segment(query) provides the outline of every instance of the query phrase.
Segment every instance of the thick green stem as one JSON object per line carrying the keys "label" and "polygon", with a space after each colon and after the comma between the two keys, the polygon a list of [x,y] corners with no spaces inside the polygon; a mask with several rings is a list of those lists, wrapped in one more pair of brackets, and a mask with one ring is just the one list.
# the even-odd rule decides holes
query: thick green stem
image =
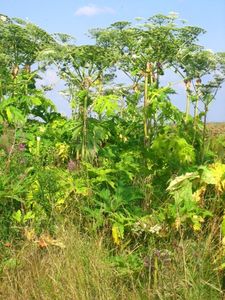
{"label": "thick green stem", "polygon": [[199,98],[197,97],[195,105],[194,114],[194,127],[196,127],[198,114],[198,110]]}
{"label": "thick green stem", "polygon": [[24,68],[24,69],[26,76],[25,91],[25,95],[28,95],[28,83],[30,79],[29,76],[30,72],[31,74],[31,69],[29,64],[26,64]]}
{"label": "thick green stem", "polygon": [[101,73],[99,77],[99,81],[98,92],[101,97],[103,94],[103,74]]}
{"label": "thick green stem", "polygon": [[[98,92],[99,96],[103,96],[103,74],[101,73],[99,77],[99,79]],[[102,119],[102,115],[103,114],[99,113],[99,118],[100,122]]]}
{"label": "thick green stem", "polygon": [[194,133],[192,145],[194,145],[196,139],[197,131],[197,125],[199,117],[198,116],[198,107],[201,95],[200,87],[201,85],[201,80],[199,77],[196,81],[195,87],[196,91],[196,99],[194,111]]}
{"label": "thick green stem", "polygon": [[40,154],[40,142],[41,138],[38,136],[37,135],[36,146],[36,157],[39,158]]}
{"label": "thick green stem", "polygon": [[85,95],[84,99],[83,112],[83,134],[82,147],[82,151],[81,156],[82,154],[82,159],[86,160],[87,150],[87,101],[88,95]]}
{"label": "thick green stem", "polygon": [[149,138],[148,125],[147,109],[148,107],[148,92],[149,76],[151,73],[151,64],[147,62],[145,75],[144,92],[144,143],[146,147]]}
{"label": "thick green stem", "polygon": [[159,75],[160,77],[158,70],[156,74],[155,86],[158,90],[159,87]]}
{"label": "thick green stem", "polygon": [[0,82],[0,103],[1,103],[3,96],[3,86],[1,82],[1,79]]}
{"label": "thick green stem", "polygon": [[203,162],[205,154],[206,139],[206,135],[207,129],[206,131],[207,120],[208,106],[209,105],[205,104],[205,111],[203,125],[202,141],[201,161],[202,162]]}
{"label": "thick green stem", "polygon": [[200,90],[201,80],[199,77],[196,81],[196,99],[194,113],[194,128],[196,128],[198,116],[198,108],[200,96]]}
{"label": "thick green stem", "polygon": [[196,138],[197,130],[197,126],[198,112],[198,108],[199,98],[197,98],[196,101],[194,111],[194,125],[193,123],[194,129],[194,133],[192,143],[192,145],[194,145]]}
{"label": "thick green stem", "polygon": [[185,122],[187,123],[190,113],[190,97],[189,92],[187,92],[186,97],[186,109]]}
{"label": "thick green stem", "polygon": [[145,77],[144,94],[144,142],[145,146],[147,144],[148,136],[148,132],[147,115],[148,98],[148,75],[146,72]]}
{"label": "thick green stem", "polygon": [[186,111],[185,122],[187,123],[190,113],[190,86],[191,82],[189,81],[185,81],[186,97]]}
{"label": "thick green stem", "polygon": [[19,72],[19,67],[16,63],[13,67],[12,72],[13,81],[12,86],[13,84],[12,97],[16,96],[15,95],[15,93],[17,82],[17,76]]}

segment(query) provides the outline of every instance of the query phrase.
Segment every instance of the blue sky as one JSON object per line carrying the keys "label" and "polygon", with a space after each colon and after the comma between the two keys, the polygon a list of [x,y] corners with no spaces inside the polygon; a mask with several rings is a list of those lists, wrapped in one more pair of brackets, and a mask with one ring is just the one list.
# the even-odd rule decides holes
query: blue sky
{"label": "blue sky", "polygon": [[[78,44],[88,43],[88,39],[86,35],[89,29],[99,27],[105,27],[116,21],[123,20],[133,21],[135,17],[142,17],[147,18],[157,13],[167,14],[172,11],[178,12],[181,18],[187,20],[190,25],[195,25],[204,28],[207,32],[200,40],[201,44],[214,51],[225,51],[225,0],[134,0],[108,0],[110,1],[96,0],[89,1],[83,0],[31,0],[2,0],[0,3],[0,13],[13,17],[28,18],[28,20],[38,25],[49,32],[61,32],[73,35],[76,39]],[[216,101],[211,107],[208,119],[212,121],[225,121],[225,87],[223,87],[218,94]],[[60,110],[67,112],[68,108],[65,100],[61,99],[59,95],[53,94]],[[54,72],[49,72],[49,77],[54,77]]]}

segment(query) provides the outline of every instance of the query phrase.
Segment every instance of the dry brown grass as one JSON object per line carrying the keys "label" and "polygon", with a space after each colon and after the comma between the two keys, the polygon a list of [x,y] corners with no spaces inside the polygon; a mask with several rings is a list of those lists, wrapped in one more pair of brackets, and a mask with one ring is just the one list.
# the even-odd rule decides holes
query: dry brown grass
{"label": "dry brown grass", "polygon": [[225,134],[225,123],[223,122],[211,122],[207,124],[207,129],[209,130],[209,134],[214,136],[218,136],[222,134]]}

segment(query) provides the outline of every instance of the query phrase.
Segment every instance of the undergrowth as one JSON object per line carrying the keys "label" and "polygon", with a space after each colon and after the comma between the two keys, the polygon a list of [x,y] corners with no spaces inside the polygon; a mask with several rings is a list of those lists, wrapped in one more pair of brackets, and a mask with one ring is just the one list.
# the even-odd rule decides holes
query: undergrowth
{"label": "undergrowth", "polygon": [[0,298],[9,300],[32,299],[38,300],[67,299],[75,300],[114,299],[197,299],[222,299],[222,287],[220,279],[216,271],[214,271],[213,261],[218,250],[214,241],[215,229],[213,223],[211,233],[205,237],[197,237],[193,240],[182,235],[161,244],[159,249],[147,249],[144,257],[140,255],[141,265],[136,270],[132,261],[133,252],[122,254],[120,264],[116,256],[112,259],[111,250],[101,244],[101,237],[97,236],[92,237],[80,233],[74,225],[71,224],[60,228],[57,234],[58,245],[50,245],[43,247],[39,244],[28,242],[23,243],[21,248],[16,249],[12,246],[7,249],[8,260],[3,260],[0,278]]}

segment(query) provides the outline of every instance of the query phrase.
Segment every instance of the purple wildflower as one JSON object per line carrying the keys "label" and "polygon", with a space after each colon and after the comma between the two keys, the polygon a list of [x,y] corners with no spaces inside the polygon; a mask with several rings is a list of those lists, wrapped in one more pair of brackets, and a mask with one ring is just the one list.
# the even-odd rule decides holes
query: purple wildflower
{"label": "purple wildflower", "polygon": [[18,150],[22,152],[25,151],[26,145],[22,143],[20,143],[18,147]]}
{"label": "purple wildflower", "polygon": [[70,159],[67,166],[68,170],[72,172],[73,171],[76,169],[76,163],[72,160]]}

